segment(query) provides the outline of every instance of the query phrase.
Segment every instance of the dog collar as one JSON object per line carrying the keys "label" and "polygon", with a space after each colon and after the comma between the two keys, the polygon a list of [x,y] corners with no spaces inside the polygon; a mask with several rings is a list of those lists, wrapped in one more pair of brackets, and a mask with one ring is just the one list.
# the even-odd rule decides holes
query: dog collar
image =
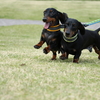
{"label": "dog collar", "polygon": [[59,24],[57,25],[49,27],[51,28],[46,29],[51,32],[55,32],[60,30],[60,28],[64,28],[64,26]]}
{"label": "dog collar", "polygon": [[71,37],[66,37],[63,33],[63,39],[67,42],[72,42],[76,41],[78,37],[78,32],[75,36]]}

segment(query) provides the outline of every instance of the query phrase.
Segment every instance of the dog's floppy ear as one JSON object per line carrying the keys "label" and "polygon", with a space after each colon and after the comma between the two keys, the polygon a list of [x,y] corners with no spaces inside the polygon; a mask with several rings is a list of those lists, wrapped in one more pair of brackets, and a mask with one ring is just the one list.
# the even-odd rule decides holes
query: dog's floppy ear
{"label": "dog's floppy ear", "polygon": [[81,34],[84,35],[85,33],[85,29],[83,25],[79,22],[78,23],[78,29],[79,29]]}
{"label": "dog's floppy ear", "polygon": [[64,24],[67,19],[68,19],[68,15],[65,13],[58,12],[58,17],[62,24]]}

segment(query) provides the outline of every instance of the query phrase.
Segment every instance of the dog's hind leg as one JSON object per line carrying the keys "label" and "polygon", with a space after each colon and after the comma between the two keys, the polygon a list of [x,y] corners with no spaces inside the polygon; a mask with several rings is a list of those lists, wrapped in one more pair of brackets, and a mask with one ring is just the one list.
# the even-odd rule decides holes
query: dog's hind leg
{"label": "dog's hind leg", "polygon": [[[95,46],[93,46],[93,47],[95,51],[99,56],[98,55],[98,59],[100,59],[100,49],[99,49]],[[98,45],[98,47],[99,47],[99,46]]]}
{"label": "dog's hind leg", "polygon": [[89,51],[90,52],[92,52],[92,46],[90,46],[87,48]]}
{"label": "dog's hind leg", "polygon": [[99,53],[98,59],[100,60],[100,50]]}
{"label": "dog's hind leg", "polygon": [[97,47],[95,46],[93,46],[94,49],[97,54],[99,54],[99,51]]}

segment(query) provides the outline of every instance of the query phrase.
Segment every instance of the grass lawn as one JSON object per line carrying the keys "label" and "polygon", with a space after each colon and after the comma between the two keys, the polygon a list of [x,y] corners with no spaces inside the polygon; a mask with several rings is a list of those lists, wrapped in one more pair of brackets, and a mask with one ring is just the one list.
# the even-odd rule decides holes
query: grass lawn
{"label": "grass lawn", "polygon": [[95,20],[100,18],[100,12],[99,14],[100,6],[100,1],[36,1],[28,0],[30,1],[26,0],[25,1],[23,0],[0,0],[0,18],[18,19],[26,19],[37,20],[41,20],[43,16],[43,12],[46,8],[51,7],[53,7],[62,12],[66,12],[67,13],[69,17],[78,19],[79,21],[83,22],[87,22]]}
{"label": "grass lawn", "polygon": [[99,100],[100,96],[100,62],[97,58],[97,54],[93,53],[95,52],[90,53],[86,50],[84,50],[81,57],[80,58],[80,62],[81,63],[77,64],[72,63],[72,58],[74,57],[70,55],[69,59],[63,61],[59,59],[59,54],[56,61],[52,61],[50,60],[51,56],[51,52],[47,55],[43,54],[42,50],[45,46],[44,44],[41,49],[37,50],[33,48],[34,43],[35,44],[39,41],[39,37],[42,29],[42,25],[20,25],[18,26],[14,26],[0,27],[0,100]]}
{"label": "grass lawn", "polygon": [[[14,25],[16,26],[12,26],[0,27],[0,100],[100,100],[100,60],[97,59],[97,54],[93,52],[91,53],[90,54],[88,50],[84,50],[80,58],[80,60],[79,64],[76,64],[72,63],[73,56],[71,55],[70,55],[68,60],[63,61],[59,59],[60,53],[57,57],[57,60],[53,61],[50,60],[52,55],[52,53],[46,54],[48,55],[43,54],[43,51],[42,51],[45,46],[45,44],[39,49],[38,50],[33,48],[33,44],[34,45],[39,42],[40,37],[43,26],[41,25]],[[15,19],[41,20],[42,18],[42,13],[44,9],[48,7],[52,7],[56,8],[61,11],[67,12],[70,17],[76,18],[83,22],[87,22],[100,18],[100,14],[98,13],[100,9],[100,2],[96,1],[90,1],[92,2],[86,1],[84,2],[80,1],[74,2],[76,1],[67,1],[69,2],[62,1],[56,2],[58,1],[51,1],[45,2],[47,1],[43,1],[13,0],[0,0],[0,18]]]}

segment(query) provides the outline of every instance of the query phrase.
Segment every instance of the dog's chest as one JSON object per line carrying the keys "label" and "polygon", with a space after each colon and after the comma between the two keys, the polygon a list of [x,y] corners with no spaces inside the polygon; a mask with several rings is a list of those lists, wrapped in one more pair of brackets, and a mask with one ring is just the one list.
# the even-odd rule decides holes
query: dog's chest
{"label": "dog's chest", "polygon": [[67,48],[69,53],[75,53],[77,51],[77,47],[76,49],[75,45],[68,45],[68,47]]}
{"label": "dog's chest", "polygon": [[44,37],[46,40],[50,40],[54,38],[59,39],[57,38],[61,37],[61,33],[59,32],[50,32],[46,31],[45,33],[44,31]]}
{"label": "dog's chest", "polygon": [[45,32],[44,34],[45,38],[47,38],[48,40],[49,36],[53,35],[52,34]]}
{"label": "dog's chest", "polygon": [[64,47],[62,48],[66,49],[64,50],[72,54],[75,54],[77,51],[77,45],[72,43],[67,43],[69,44],[64,45]]}

